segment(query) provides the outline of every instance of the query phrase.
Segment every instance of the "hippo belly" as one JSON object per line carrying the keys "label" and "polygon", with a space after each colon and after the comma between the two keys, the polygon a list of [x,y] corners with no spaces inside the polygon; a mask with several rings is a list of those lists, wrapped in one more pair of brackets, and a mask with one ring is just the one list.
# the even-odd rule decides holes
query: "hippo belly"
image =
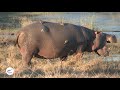
{"label": "hippo belly", "polygon": [[50,59],[51,58],[55,58],[59,57],[59,53],[61,52],[64,47],[64,43],[63,45],[62,42],[58,40],[59,41],[59,46],[57,45],[58,43],[55,42],[57,41],[54,41],[51,37],[47,37],[47,35],[44,39],[43,38],[41,42],[39,42],[38,46],[39,50],[38,55],[43,57],[46,58]]}
{"label": "hippo belly", "polygon": [[50,37],[41,41],[40,43],[39,41],[39,46],[38,44],[39,50],[38,55],[43,57],[46,58],[50,58],[48,59],[52,58],[65,57],[72,52],[75,52],[77,48],[77,44],[75,40],[73,39],[75,38],[67,37],[61,37],[61,38],[57,36],[55,39],[54,37],[54,39]]}
{"label": "hippo belly", "polygon": [[38,55],[42,56],[42,57],[50,59],[51,58],[57,58],[58,54],[58,52],[59,51],[55,50],[51,49],[53,50],[49,49],[42,48],[39,52]]}

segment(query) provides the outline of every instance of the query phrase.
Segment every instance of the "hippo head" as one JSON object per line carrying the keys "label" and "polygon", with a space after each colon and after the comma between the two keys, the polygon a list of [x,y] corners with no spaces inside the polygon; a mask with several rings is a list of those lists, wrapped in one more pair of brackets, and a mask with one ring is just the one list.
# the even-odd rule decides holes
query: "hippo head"
{"label": "hippo head", "polygon": [[107,43],[117,43],[117,39],[115,35],[107,34],[106,33],[106,37]]}
{"label": "hippo head", "polygon": [[116,36],[114,35],[112,35],[100,32],[95,32],[96,37],[95,38],[94,42],[92,43],[94,43],[92,47],[92,50],[96,52],[99,56],[109,56],[109,50],[106,45],[108,43],[116,43],[117,41]]}

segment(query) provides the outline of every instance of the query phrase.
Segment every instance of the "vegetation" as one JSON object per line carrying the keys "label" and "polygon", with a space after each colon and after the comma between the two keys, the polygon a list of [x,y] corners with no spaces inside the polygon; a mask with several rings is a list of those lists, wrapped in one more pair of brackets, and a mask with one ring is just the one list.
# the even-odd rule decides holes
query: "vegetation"
{"label": "vegetation", "polygon": [[[85,54],[82,59],[76,60],[73,56],[69,56],[67,60],[62,62],[62,64],[61,65],[61,61],[57,58],[58,59],[43,59],[35,58],[35,56],[32,60],[32,69],[27,71],[23,71],[22,73],[18,74],[17,74],[10,76],[5,73],[6,68],[11,67],[15,68],[14,69],[18,68],[18,66],[22,66],[22,63],[21,56],[17,48],[12,45],[8,45],[10,46],[4,46],[0,47],[0,78],[120,78],[120,61],[105,61],[103,57],[99,57],[93,53],[91,54],[93,56],[90,56],[90,54],[85,53]],[[60,66],[62,65],[62,67]]]}

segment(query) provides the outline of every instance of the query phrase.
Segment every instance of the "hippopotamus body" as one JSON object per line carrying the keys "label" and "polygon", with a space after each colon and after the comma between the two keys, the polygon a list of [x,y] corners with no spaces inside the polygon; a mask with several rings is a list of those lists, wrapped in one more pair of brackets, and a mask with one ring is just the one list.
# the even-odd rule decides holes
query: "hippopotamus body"
{"label": "hippopotamus body", "polygon": [[[91,52],[95,51],[98,55],[108,55],[108,53],[106,45],[107,41],[110,42],[116,42],[116,38],[115,36],[106,34],[101,32],[97,32],[93,30],[91,30],[85,27],[71,24],[67,23],[62,24],[62,25],[58,23],[48,22],[43,21],[41,22],[36,22],[25,27],[20,30],[17,35],[17,44],[20,50],[21,56],[22,54],[22,59],[24,62],[25,66],[29,64],[33,56],[35,56],[41,58],[45,58],[50,59],[55,58],[59,58],[63,60],[67,58],[68,55],[72,55],[73,54],[78,55],[76,54],[81,54],[86,51]],[[112,39],[109,38],[113,37],[112,38]]]}

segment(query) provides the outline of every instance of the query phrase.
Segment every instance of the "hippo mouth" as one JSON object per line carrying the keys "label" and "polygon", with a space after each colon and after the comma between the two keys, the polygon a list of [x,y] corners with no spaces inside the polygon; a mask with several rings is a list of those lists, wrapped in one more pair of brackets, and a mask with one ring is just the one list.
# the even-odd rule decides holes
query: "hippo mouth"
{"label": "hippo mouth", "polygon": [[105,56],[103,57],[109,56],[109,51],[104,52],[106,53],[100,53],[98,50],[94,52],[100,56]]}

